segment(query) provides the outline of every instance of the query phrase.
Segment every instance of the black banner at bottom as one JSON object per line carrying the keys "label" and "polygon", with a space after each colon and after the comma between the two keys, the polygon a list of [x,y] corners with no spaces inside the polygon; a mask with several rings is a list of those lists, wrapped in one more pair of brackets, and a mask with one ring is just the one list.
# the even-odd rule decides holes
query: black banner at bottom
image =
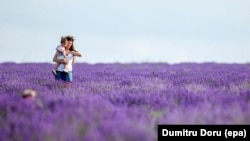
{"label": "black banner at bottom", "polygon": [[171,139],[177,139],[181,138],[190,139],[207,139],[205,138],[212,139],[226,140],[230,141],[235,140],[245,141],[250,140],[250,125],[171,125],[165,124],[167,125],[158,125],[158,141],[163,141]]}

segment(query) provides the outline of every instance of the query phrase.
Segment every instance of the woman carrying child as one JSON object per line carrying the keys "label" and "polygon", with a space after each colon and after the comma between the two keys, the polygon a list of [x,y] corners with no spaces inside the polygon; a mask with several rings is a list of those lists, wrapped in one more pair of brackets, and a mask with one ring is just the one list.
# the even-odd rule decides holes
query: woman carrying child
{"label": "woman carrying child", "polygon": [[[64,43],[61,44],[64,44],[65,52],[65,58],[59,59],[57,58],[60,53],[60,52],[57,51],[54,56],[53,59],[53,61],[59,63],[59,65],[56,69],[55,78],[55,80],[61,80],[66,82],[70,82],[70,84],[73,80],[73,72],[72,74],[73,68],[74,58],[75,56],[80,57],[82,57],[81,53],[75,50],[75,48],[73,44],[74,40],[75,40],[73,36],[66,36],[61,39]],[[65,73],[65,69],[66,67],[67,71]]]}

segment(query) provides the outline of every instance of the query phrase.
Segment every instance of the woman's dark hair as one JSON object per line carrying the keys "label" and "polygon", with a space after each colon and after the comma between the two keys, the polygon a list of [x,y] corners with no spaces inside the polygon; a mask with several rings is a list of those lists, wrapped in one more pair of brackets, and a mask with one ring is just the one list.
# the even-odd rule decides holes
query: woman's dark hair
{"label": "woman's dark hair", "polygon": [[70,51],[77,51],[75,48],[73,43],[75,39],[73,38],[75,37],[69,35],[64,37],[67,41],[72,41],[72,46],[70,47]]}

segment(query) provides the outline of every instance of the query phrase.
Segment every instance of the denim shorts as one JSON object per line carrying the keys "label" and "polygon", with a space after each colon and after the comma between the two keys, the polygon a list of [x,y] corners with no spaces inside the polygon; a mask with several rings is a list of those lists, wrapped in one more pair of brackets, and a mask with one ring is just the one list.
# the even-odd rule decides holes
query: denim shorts
{"label": "denim shorts", "polygon": [[68,72],[69,73],[58,71],[56,71],[57,75],[55,75],[55,80],[60,80],[70,82],[74,81],[73,80],[73,76],[72,71]]}
{"label": "denim shorts", "polygon": [[64,59],[66,57],[62,54],[59,54],[57,57],[57,59]]}

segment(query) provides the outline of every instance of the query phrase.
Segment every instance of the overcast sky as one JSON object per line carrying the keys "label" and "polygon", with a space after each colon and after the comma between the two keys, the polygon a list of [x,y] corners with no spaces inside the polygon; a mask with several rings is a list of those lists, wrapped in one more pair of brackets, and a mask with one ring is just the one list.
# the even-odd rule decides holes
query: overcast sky
{"label": "overcast sky", "polygon": [[75,43],[76,49],[83,54],[83,58],[77,58],[77,62],[97,63],[128,62],[165,62],[169,63],[192,62],[213,62],[236,63],[250,63],[250,0],[0,0],[0,49],[1,53],[0,62],[48,62],[53,63],[52,59],[55,52],[55,47],[59,44],[61,35],[72,35],[76,38]]}

